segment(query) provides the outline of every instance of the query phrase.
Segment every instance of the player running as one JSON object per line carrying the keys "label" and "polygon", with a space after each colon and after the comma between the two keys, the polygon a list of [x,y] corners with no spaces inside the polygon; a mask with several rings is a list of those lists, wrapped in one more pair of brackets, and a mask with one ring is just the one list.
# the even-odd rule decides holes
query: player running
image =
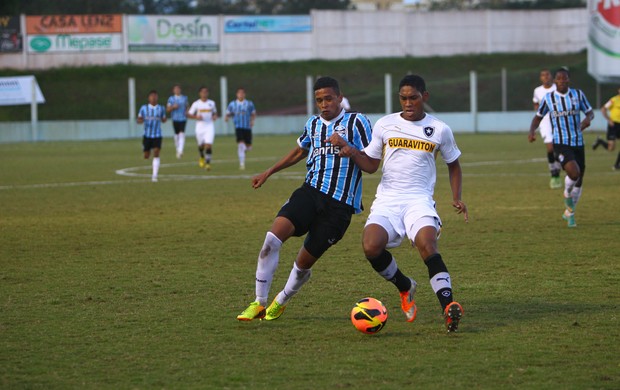
{"label": "player running", "polygon": [[148,94],[148,104],[142,105],[138,113],[137,120],[137,124],[144,124],[143,147],[144,159],[149,159],[151,150],[153,151],[152,170],[152,182],[158,182],[158,172],[160,165],[160,153],[162,142],[162,135],[161,124],[166,122],[166,115],[165,108],[158,104],[158,92],[152,89]]}
{"label": "player running", "polygon": [[[266,237],[258,258],[256,273],[256,299],[236,318],[241,321],[249,321],[256,319],[274,320],[280,317],[289,301],[310,278],[312,266],[328,249],[342,238],[350,223],[352,214],[361,212],[362,172],[350,159],[339,155],[340,148],[328,142],[330,136],[337,133],[357,148],[364,148],[369,144],[372,130],[369,120],[362,114],[344,111],[340,106],[342,95],[337,81],[329,77],[321,77],[314,84],[315,101],[320,113],[309,118],[295,148],[270,168],[252,179],[252,186],[256,189],[262,186],[271,175],[306,159],[307,175],[304,183],[291,196],[278,213]],[[298,253],[285,287],[265,310],[271,284],[279,261],[279,254],[283,243],[292,236],[306,235],[304,243]]]}
{"label": "player running", "polygon": [[168,99],[166,107],[166,111],[171,114],[171,118],[173,123],[174,139],[176,154],[176,158],[180,159],[183,155],[185,140],[185,131],[187,118],[186,113],[189,105],[187,96],[182,94],[181,86],[178,84],[173,85],[173,94]]}
{"label": "player running", "polygon": [[[608,123],[607,130],[606,141],[602,140],[599,136],[593,145],[593,150],[596,150],[597,147],[601,145],[605,147],[610,152],[614,151],[615,147],[616,139],[620,137],[620,87],[618,90],[618,95],[612,97],[601,107],[601,111]],[[620,151],[612,168],[615,170],[620,170]]]}
{"label": "player running", "polygon": [[[556,158],[553,149],[553,135],[549,115],[545,115],[540,124],[539,131],[546,148],[549,167],[551,177],[549,185],[551,189],[558,189],[562,187],[560,176],[561,166],[559,162]],[[539,106],[545,95],[556,90],[551,73],[548,69],[542,69],[540,72],[540,81],[543,84],[534,89],[533,97],[534,111],[538,111]]]}
{"label": "player running", "polygon": [[408,75],[401,80],[399,86],[399,98],[403,112],[387,115],[378,120],[373,129],[371,144],[362,151],[335,135],[331,136],[330,142],[341,147],[341,155],[350,157],[364,172],[375,173],[384,157],[382,177],[363,232],[363,249],[365,255],[377,273],[397,287],[400,293],[401,307],[410,323],[416,318],[417,308],[414,299],[417,283],[411,278],[404,275],[398,267],[395,258],[386,248],[398,247],[406,235],[417,250],[428,269],[431,286],[440,303],[448,332],[456,332],[463,312],[462,306],[453,299],[450,274],[437,248],[437,241],[441,227],[441,222],[436,210],[433,197],[436,174],[435,156],[439,153],[447,164],[452,195],[452,204],[458,214],[463,214],[466,223],[468,219],[467,205],[461,200],[462,178],[461,166],[458,159],[461,153],[456,144],[451,129],[444,123],[423,111],[429,96],[423,78],[416,75]]}
{"label": "player running", "polygon": [[252,149],[252,129],[256,116],[256,110],[254,104],[251,100],[247,100],[245,90],[244,88],[238,88],[236,94],[237,99],[229,103],[226,112],[225,119],[226,123],[232,116],[238,145],[239,170],[245,170],[245,160],[246,152]]}
{"label": "player running", "polygon": [[213,100],[208,99],[209,92],[207,87],[203,86],[199,90],[199,99],[194,102],[188,111],[187,117],[197,120],[195,129],[199,155],[199,166],[207,170],[211,170],[212,146],[214,141],[215,133],[214,123],[218,118],[216,105]]}
{"label": "player running", "polygon": [[[542,101],[538,110],[531,123],[528,138],[530,142],[534,142],[536,138],[535,130],[540,124],[544,115],[549,114],[553,130],[553,144],[554,152],[566,173],[564,191],[564,198],[565,210],[562,217],[567,223],[568,227],[576,227],[574,215],[576,206],[580,198],[585,170],[585,153],[582,133],[590,124],[594,117],[593,110],[584,94],[581,90],[569,88],[569,73],[567,69],[561,68],[555,72],[554,81],[556,85],[556,91],[546,95]],[[585,118],[581,121],[580,114],[582,110],[585,114]]]}

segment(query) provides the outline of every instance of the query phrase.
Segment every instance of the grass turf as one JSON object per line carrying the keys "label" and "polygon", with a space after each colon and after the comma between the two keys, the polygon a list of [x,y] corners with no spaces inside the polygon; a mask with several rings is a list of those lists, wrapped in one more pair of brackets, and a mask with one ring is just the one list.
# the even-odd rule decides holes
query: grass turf
{"label": "grass turf", "polygon": [[[619,173],[610,170],[614,158],[608,152],[587,150],[587,172],[582,199],[577,208],[577,229],[568,229],[560,217],[563,208],[560,191],[549,189],[543,144],[528,145],[525,134],[455,135],[463,154],[464,198],[470,209],[469,224],[451,211],[447,169],[440,163],[435,199],[444,224],[439,248],[452,274],[456,297],[466,310],[459,334],[447,336],[422,260],[406,244],[393,251],[402,269],[419,280],[418,316],[414,324],[405,323],[394,287],[376,275],[362,255],[360,237],[367,211],[354,218],[346,237],[316,264],[312,278],[278,321],[239,323],[234,318],[253,298],[255,262],[265,234],[281,204],[303,179],[303,163],[271,178],[261,190],[251,190],[248,177],[265,168],[295,145],[293,136],[257,137],[246,172],[238,172],[233,138],[216,139],[214,169],[209,174],[198,169],[191,142],[181,163],[174,159],[171,139],[164,142],[160,183],[150,183],[150,165],[142,160],[139,141],[0,144],[0,388],[339,388],[370,387],[393,388],[619,388],[620,380],[617,350],[620,268],[617,259],[620,248],[614,234],[620,226],[616,205]],[[347,316],[354,302],[368,295],[384,301],[390,314],[386,327],[373,337],[355,331]],[[284,284],[302,239],[291,239],[284,247],[272,291],[272,297]],[[365,175],[364,200],[368,211],[380,175]],[[125,171],[142,176],[118,176],[117,169],[142,167]]]}

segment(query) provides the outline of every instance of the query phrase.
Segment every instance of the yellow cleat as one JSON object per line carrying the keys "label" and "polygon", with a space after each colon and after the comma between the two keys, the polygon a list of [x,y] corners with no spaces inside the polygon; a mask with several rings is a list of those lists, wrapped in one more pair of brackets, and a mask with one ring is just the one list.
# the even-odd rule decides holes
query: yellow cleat
{"label": "yellow cleat", "polygon": [[238,321],[251,321],[254,319],[261,319],[265,317],[265,308],[257,301],[250,304],[243,312],[236,317]]}
{"label": "yellow cleat", "polygon": [[204,157],[200,157],[199,162],[199,167],[201,168],[205,168],[205,161]]}
{"label": "yellow cleat", "polygon": [[278,319],[282,314],[286,306],[287,305],[281,305],[274,299],[267,309],[266,314],[264,318],[265,320],[269,321]]}

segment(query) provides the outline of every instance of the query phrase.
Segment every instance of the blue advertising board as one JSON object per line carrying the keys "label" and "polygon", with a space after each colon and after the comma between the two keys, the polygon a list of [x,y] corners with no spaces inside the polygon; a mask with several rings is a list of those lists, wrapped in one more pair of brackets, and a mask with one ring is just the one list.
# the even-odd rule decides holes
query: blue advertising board
{"label": "blue advertising board", "polygon": [[312,32],[312,21],[311,16],[307,15],[301,16],[233,16],[225,17],[224,24],[224,33],[255,33],[259,32],[272,33],[295,32]]}

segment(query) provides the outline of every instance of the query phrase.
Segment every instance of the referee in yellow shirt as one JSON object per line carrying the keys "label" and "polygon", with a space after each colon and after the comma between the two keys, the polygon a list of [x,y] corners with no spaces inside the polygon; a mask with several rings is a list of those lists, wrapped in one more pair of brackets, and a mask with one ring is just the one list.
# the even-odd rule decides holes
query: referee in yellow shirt
{"label": "referee in yellow shirt", "polygon": [[[618,90],[618,95],[612,97],[601,109],[601,111],[608,123],[607,134],[607,142],[598,137],[593,146],[593,150],[602,145],[609,151],[613,151],[615,148],[615,142],[617,138],[620,138],[620,87]],[[614,170],[620,170],[620,151],[613,167]]]}

